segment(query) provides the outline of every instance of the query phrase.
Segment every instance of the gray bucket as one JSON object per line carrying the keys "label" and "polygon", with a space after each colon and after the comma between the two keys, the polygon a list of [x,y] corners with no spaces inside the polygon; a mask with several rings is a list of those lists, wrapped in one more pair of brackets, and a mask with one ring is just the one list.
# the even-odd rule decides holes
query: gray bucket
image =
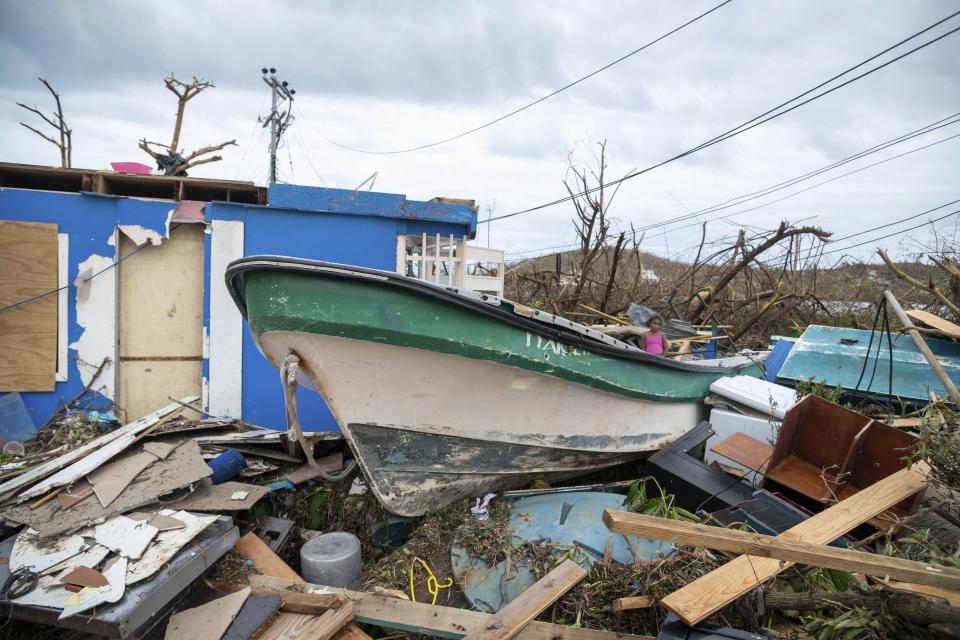
{"label": "gray bucket", "polygon": [[331,532],[314,537],[303,545],[300,550],[301,562],[301,572],[305,580],[310,583],[338,587],[347,587],[360,577],[362,561],[360,540],[349,532]]}

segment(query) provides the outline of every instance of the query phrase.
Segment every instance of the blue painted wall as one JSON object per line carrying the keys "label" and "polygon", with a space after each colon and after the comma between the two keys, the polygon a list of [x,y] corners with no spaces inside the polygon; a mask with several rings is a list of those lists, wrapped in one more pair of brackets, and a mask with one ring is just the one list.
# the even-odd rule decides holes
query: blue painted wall
{"label": "blue painted wall", "polygon": [[[282,185],[275,185],[269,189],[270,206],[242,205],[218,202],[205,204],[205,220],[222,219],[244,221],[245,255],[269,254],[294,256],[389,270],[395,270],[397,235],[422,233],[473,237],[478,217],[467,205],[409,201],[402,195]],[[68,344],[77,341],[84,330],[76,322],[76,297],[73,283],[78,275],[78,265],[94,254],[113,258],[116,249],[108,243],[117,225],[134,224],[164,234],[169,213],[176,208],[176,202],[139,200],[133,198],[0,188],[0,219],[55,223],[69,238]],[[243,350],[243,420],[260,425],[283,429],[285,423],[279,375],[257,349],[249,334],[245,332]],[[42,424],[61,402],[69,400],[84,387],[76,363],[76,352],[71,349],[68,355],[68,381],[56,384],[54,392],[22,393],[34,424]],[[333,431],[337,428],[332,416],[316,393],[301,388],[299,402],[304,429]],[[204,272],[204,326],[209,327],[211,286],[223,286],[223,273],[212,273]],[[205,266],[210,264],[210,236],[205,240]],[[209,360],[203,360],[203,376],[209,377]],[[114,277],[114,271],[108,270],[99,277]]]}
{"label": "blue painted wall", "polygon": [[[0,219],[58,224],[58,233],[67,233],[69,238],[68,344],[78,340],[83,330],[76,322],[76,293],[73,284],[78,276],[78,265],[94,254],[110,257],[115,256],[115,248],[108,243],[117,225],[129,224],[155,230],[163,236],[168,213],[177,206],[175,202],[161,202],[85,194],[36,191],[13,189],[0,189]],[[35,425],[43,424],[60,403],[68,401],[84,388],[77,366],[75,349],[68,352],[68,378],[66,382],[57,382],[53,392],[25,392],[21,394]],[[115,274],[112,269],[97,276],[113,278]]]}

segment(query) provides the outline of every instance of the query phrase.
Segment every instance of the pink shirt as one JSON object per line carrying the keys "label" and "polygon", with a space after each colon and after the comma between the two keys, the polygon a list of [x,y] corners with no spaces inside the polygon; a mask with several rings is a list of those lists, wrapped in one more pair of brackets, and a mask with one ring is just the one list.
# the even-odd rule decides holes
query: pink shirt
{"label": "pink shirt", "polygon": [[665,348],[665,336],[661,334],[654,335],[650,334],[646,334],[642,336],[642,347],[644,351],[657,355],[663,355]]}

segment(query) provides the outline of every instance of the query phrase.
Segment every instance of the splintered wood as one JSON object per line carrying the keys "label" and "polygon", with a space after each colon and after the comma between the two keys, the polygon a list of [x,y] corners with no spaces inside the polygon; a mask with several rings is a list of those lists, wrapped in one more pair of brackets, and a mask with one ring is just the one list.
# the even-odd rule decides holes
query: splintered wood
{"label": "splintered wood", "polygon": [[[820,544],[830,543],[862,523],[882,513],[902,500],[921,490],[926,486],[929,467],[922,461],[911,467],[897,472],[885,478],[784,532],[777,538]],[[743,555],[663,598],[660,603],[690,625],[698,623],[794,564],[771,558]]]}

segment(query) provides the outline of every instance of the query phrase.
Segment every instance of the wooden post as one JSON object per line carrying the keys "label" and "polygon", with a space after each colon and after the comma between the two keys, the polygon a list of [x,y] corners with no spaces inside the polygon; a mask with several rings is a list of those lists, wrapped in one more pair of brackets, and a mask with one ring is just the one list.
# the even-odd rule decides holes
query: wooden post
{"label": "wooden post", "polygon": [[884,295],[886,300],[906,331],[910,335],[917,347],[924,356],[936,375],[947,391],[952,401],[956,404],[960,404],[960,394],[934,353],[930,349],[922,336],[904,311],[892,292],[885,290]]}

